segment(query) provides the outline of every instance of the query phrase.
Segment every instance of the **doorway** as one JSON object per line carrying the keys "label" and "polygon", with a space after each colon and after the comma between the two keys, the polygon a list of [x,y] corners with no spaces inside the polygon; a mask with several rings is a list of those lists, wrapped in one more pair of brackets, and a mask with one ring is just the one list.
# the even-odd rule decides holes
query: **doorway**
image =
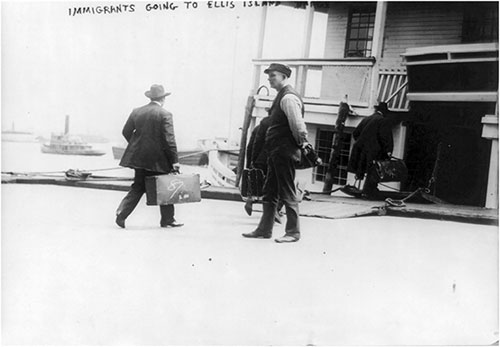
{"label": "doorway", "polygon": [[481,118],[487,114],[493,114],[495,105],[491,103],[453,103],[420,102],[411,104],[411,112],[410,119],[407,124],[406,153],[405,158],[408,168],[409,176],[403,190],[412,191],[420,187],[429,187],[433,195],[449,203],[455,204],[477,206],[484,206],[486,194],[491,145],[490,141],[481,137],[482,129]]}

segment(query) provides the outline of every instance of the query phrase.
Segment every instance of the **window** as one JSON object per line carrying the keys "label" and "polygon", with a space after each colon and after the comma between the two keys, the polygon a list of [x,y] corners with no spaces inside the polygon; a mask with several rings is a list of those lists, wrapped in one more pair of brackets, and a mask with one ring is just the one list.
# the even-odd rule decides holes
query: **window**
{"label": "window", "polygon": [[[327,173],[334,133],[333,130],[319,129],[316,138],[316,143],[315,147],[318,153],[318,156],[322,159],[323,163],[315,168],[314,173],[315,180],[324,182]],[[347,182],[347,164],[349,159],[351,138],[351,134],[344,132],[340,141],[340,155],[338,159],[338,165],[334,173],[334,180],[333,184],[338,185],[345,185]]]}
{"label": "window", "polygon": [[350,12],[349,17],[345,53],[345,57],[370,57],[371,55],[375,17],[375,6],[369,6],[367,7],[353,8]]}
{"label": "window", "polygon": [[478,2],[471,6],[465,6],[462,39],[463,43],[490,42],[498,42],[498,3],[494,2],[490,3],[482,3]]}

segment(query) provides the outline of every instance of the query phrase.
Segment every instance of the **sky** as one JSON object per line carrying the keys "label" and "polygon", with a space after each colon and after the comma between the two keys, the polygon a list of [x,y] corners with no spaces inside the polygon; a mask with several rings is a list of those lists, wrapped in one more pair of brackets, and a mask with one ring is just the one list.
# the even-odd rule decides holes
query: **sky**
{"label": "sky", "polygon": [[[153,84],[160,84],[173,93],[167,99],[164,107],[173,113],[177,142],[180,147],[195,147],[198,138],[227,137],[238,142],[247,99],[253,86],[254,60],[257,54],[262,7],[245,7],[243,2],[231,1],[197,2],[197,9],[185,2],[109,1],[57,2],[2,2],[1,10],[2,56],[2,129],[28,130],[43,134],[63,131],[65,115],[70,115],[70,132],[102,135],[113,141],[122,141],[121,130],[132,109],[150,102],[143,94]],[[264,49],[264,57],[298,57],[300,53],[305,11],[283,6],[269,8]],[[122,13],[97,13],[102,7],[122,4]],[[174,7],[168,9],[153,9],[157,4],[168,4]],[[87,8],[94,13],[74,13],[81,8]],[[282,35],[284,29],[290,35]],[[314,40],[312,49],[318,46]]]}
{"label": "sky", "polygon": [[[123,125],[132,109],[149,102],[144,93],[154,83],[161,84],[173,94],[167,98],[165,108],[173,112],[178,144],[191,146],[199,138],[228,135],[242,124],[230,124],[230,113],[243,118],[246,99],[252,87],[253,69],[252,63],[257,47],[260,9],[225,8],[211,9],[201,2],[197,9],[186,10],[183,2],[176,2],[177,10],[146,10],[147,2],[2,2],[2,130],[10,129],[13,122],[16,129],[50,133],[64,130],[65,115],[70,115],[70,132],[99,134],[114,139],[120,139]],[[75,8],[113,5],[121,4],[134,4],[134,12],[114,14],[72,14]]]}

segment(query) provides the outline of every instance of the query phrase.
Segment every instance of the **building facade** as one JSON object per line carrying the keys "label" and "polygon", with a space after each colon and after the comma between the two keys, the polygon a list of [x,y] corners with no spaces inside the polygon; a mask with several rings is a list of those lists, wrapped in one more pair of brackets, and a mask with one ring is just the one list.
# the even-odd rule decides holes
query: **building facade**
{"label": "building facade", "polygon": [[[271,62],[283,62],[292,68],[292,83],[304,99],[309,139],[319,152],[325,164],[307,173],[313,183],[322,182],[325,177],[339,102],[345,96],[358,115],[348,117],[342,143],[340,162],[335,178],[338,185],[352,183],[354,178],[346,169],[352,142],[351,133],[361,120],[373,112],[373,106],[380,101],[388,102],[394,127],[393,132],[395,143],[394,156],[405,159],[409,169],[409,179],[403,184],[390,184],[391,188],[410,192],[419,187],[428,187],[435,196],[450,203],[498,208],[498,2],[314,2],[306,3],[286,2],[274,7],[263,7],[262,12],[259,49],[255,60],[255,77],[253,92],[256,101],[250,127],[255,126],[266,113],[274,97],[272,93],[257,92],[259,86],[268,84],[262,70]],[[296,57],[265,49],[279,43],[282,28],[274,24],[281,19],[286,22],[291,15],[301,19],[294,24],[302,26],[302,37],[294,41]]]}

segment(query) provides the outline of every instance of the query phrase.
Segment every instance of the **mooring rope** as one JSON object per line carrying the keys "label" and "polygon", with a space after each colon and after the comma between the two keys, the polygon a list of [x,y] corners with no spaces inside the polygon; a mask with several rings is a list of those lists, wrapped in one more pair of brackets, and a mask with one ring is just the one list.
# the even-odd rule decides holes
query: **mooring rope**
{"label": "mooring rope", "polygon": [[[70,170],[52,171],[26,172],[1,171],[1,173],[6,175],[27,176],[42,176],[55,177],[49,175],[56,174],[65,174],[72,169],[68,169]],[[127,169],[124,167],[119,166],[115,167],[96,169],[77,169],[76,171],[84,173],[100,172],[105,171],[110,171],[122,169]],[[192,153],[177,157],[180,159],[183,159],[189,157],[199,155],[211,151],[212,149],[208,150],[205,150]]]}

